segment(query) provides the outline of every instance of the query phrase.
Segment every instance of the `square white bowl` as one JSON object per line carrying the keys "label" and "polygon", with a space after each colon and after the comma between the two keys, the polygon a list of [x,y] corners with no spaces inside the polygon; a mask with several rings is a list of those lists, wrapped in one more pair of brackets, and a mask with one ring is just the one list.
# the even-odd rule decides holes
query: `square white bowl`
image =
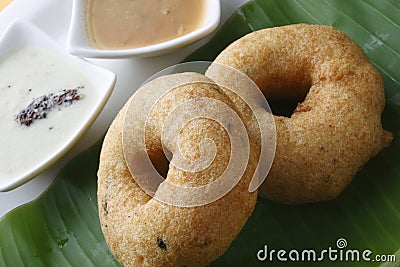
{"label": "square white bowl", "polygon": [[78,56],[94,58],[113,58],[136,57],[146,57],[160,55],[168,52],[183,46],[188,45],[208,35],[216,29],[220,20],[220,0],[205,0],[206,4],[205,19],[202,25],[196,30],[180,37],[157,44],[137,48],[127,49],[102,49],[96,48],[89,36],[88,21],[88,8],[90,0],[73,0],[72,16],[67,41],[67,49],[70,53]]}
{"label": "square white bowl", "polygon": [[[3,177],[4,173],[0,173],[0,191],[8,191],[30,180],[54,163],[70,149],[88,129],[100,113],[110,96],[114,88],[116,80],[116,75],[112,72],[95,65],[87,61],[69,54],[44,32],[28,21],[20,19],[17,19],[11,22],[3,34],[0,38],[0,61],[12,53],[29,46],[37,47],[54,54],[85,75],[95,89],[93,95],[84,97],[92,97],[93,101],[85,102],[91,104],[90,110],[86,116],[80,119],[80,122],[75,125],[71,135],[66,137],[62,144],[52,151],[48,157],[43,158],[37,166],[15,175]],[[0,151],[0,153],[9,153],[12,151]],[[43,136],[44,141],[47,137]]]}

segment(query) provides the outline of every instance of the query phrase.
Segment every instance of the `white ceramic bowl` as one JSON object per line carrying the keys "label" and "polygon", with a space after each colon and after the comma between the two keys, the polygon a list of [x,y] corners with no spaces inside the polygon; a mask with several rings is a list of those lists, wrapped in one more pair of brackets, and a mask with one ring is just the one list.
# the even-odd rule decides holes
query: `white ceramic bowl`
{"label": "white ceramic bowl", "polygon": [[175,49],[192,43],[208,35],[216,29],[220,20],[220,0],[206,0],[205,22],[196,30],[178,38],[157,44],[137,48],[116,50],[106,49],[97,49],[88,35],[89,30],[87,29],[88,11],[87,7],[90,0],[73,0],[73,5],[71,21],[68,36],[67,45],[67,49],[70,53],[78,56],[96,58],[119,58],[136,56],[137,57],[143,57],[154,56],[166,53]]}
{"label": "white ceramic bowl", "polygon": [[[11,175],[0,169],[0,191],[6,191],[14,188],[28,181],[44,170],[56,161],[71,148],[86,131],[97,117],[105,105],[114,88],[116,80],[116,75],[110,71],[99,67],[87,61],[71,55],[62,48],[52,39],[45,33],[28,21],[20,19],[13,20],[0,38],[0,62],[15,52],[25,47],[36,47],[51,53],[67,63],[71,69],[78,70],[95,90],[87,91],[88,95],[85,95],[80,105],[90,105],[86,110],[84,114],[78,113],[83,116],[78,119],[72,126],[68,126],[68,133],[62,141],[50,149],[48,155],[37,161],[38,163],[22,172],[17,172]],[[14,152],[11,146],[10,151],[0,151],[8,157]],[[1,109],[0,112],[5,112],[4,117],[10,117],[9,111]],[[10,136],[8,141],[12,144],[14,136]],[[46,135],[44,134],[41,138],[46,143]],[[27,127],[22,124],[21,127]],[[24,161],[19,163],[23,165]],[[33,153],[32,157],[36,156]],[[86,98],[88,101],[84,102]]]}

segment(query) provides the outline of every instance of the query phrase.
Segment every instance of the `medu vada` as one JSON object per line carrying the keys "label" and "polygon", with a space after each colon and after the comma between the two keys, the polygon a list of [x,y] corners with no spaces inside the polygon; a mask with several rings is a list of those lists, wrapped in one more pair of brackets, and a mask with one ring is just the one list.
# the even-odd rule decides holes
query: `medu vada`
{"label": "medu vada", "polygon": [[[270,103],[285,101],[291,101],[298,104],[291,115],[274,115],[276,124],[277,142],[275,157],[270,172],[258,191],[261,196],[280,202],[293,204],[329,200],[340,194],[350,182],[360,168],[370,159],[376,155],[392,141],[392,134],[382,129],[381,116],[385,102],[383,83],[379,74],[360,47],[344,33],[330,26],[303,24],[297,24],[265,29],[253,32],[233,42],[217,56],[214,62],[229,66],[245,73],[255,82]],[[208,73],[208,76],[215,80],[229,78]],[[236,105],[240,107],[240,98],[231,98]]]}
{"label": "medu vada", "polygon": [[[118,114],[106,134],[101,151],[98,175],[98,205],[101,227],[108,246],[115,257],[123,266],[203,266],[210,263],[224,253],[242,228],[255,207],[257,192],[248,192],[248,186],[258,164],[253,152],[255,142],[249,137],[250,150],[248,162],[241,178],[229,193],[209,204],[191,207],[181,207],[162,202],[146,193],[138,184],[131,173],[128,164],[133,168],[142,168],[140,161],[131,161],[127,163],[127,159],[124,155],[124,149],[128,149],[134,158],[138,154],[139,140],[138,129],[145,129],[147,152],[158,171],[166,176],[166,180],[180,186],[200,186],[219,177],[228,164],[230,153],[228,132],[223,128],[217,126],[215,121],[205,118],[190,120],[177,134],[178,145],[187,157],[198,157],[200,153],[198,144],[204,139],[212,139],[217,151],[214,161],[209,167],[196,173],[184,171],[163,160],[163,142],[172,154],[176,153],[167,136],[165,140],[161,140],[161,132],[168,116],[174,109],[186,101],[200,97],[219,100],[235,110],[233,103],[217,85],[203,75],[192,73],[183,73],[159,77],[139,88]],[[144,107],[153,105],[148,101],[155,95],[160,95],[160,88],[173,87],[156,103],[148,115],[143,111]],[[138,111],[137,117],[129,118],[129,123],[125,125],[130,105],[134,102],[139,104],[131,106]],[[198,112],[212,110],[209,104],[198,105]],[[170,194],[161,184],[155,194]],[[124,127],[132,128],[127,133],[123,132]]]}

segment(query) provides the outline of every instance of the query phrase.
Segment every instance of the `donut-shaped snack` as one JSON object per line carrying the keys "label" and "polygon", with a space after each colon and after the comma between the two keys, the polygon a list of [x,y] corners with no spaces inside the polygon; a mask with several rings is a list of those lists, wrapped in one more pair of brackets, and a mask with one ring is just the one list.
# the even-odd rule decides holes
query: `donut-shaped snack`
{"label": "donut-shaped snack", "polygon": [[[213,105],[222,104],[238,113],[232,102],[217,85],[203,75],[192,73],[183,73],[159,77],[141,87],[124,106],[111,125],[105,137],[101,152],[98,174],[98,206],[101,225],[105,239],[112,253],[123,266],[203,266],[211,262],[223,254],[242,228],[255,207],[257,192],[249,192],[248,188],[256,169],[257,161],[254,151],[256,144],[252,138],[247,138],[250,149],[246,166],[241,176],[231,190],[220,198],[203,205],[184,205],[202,198],[207,194],[180,195],[188,188],[200,187],[214,181],[221,176],[228,167],[231,151],[229,131],[234,129],[221,127],[213,118],[221,117]],[[212,140],[215,150],[215,156],[209,166],[201,170],[186,171],[178,167],[181,162],[186,160],[195,162],[201,158],[203,153],[211,150],[202,150],[202,141]],[[139,183],[148,180],[146,174],[153,172],[144,166],[143,154],[147,154],[158,173],[166,178],[156,190],[152,196]],[[189,119],[181,117],[168,118],[182,105],[194,101],[193,112],[197,114],[207,113],[209,117]],[[186,120],[182,127],[178,127],[180,131],[172,132],[164,128],[173,124],[181,125],[181,120]],[[164,88],[172,88],[164,94],[160,94]],[[145,151],[142,142],[142,131],[144,132]],[[170,164],[165,155],[173,157]],[[161,97],[153,104],[154,96]],[[174,185],[183,189],[174,191]],[[167,202],[174,201],[174,206]],[[151,112],[145,112],[148,107]]]}
{"label": "donut-shaped snack", "polygon": [[[298,105],[291,114],[284,116],[275,115],[277,142],[275,158],[269,174],[259,191],[261,196],[284,203],[296,203],[313,202],[332,199],[342,192],[362,166],[391,142],[392,134],[382,129],[381,116],[385,102],[383,83],[379,74],[358,45],[353,42],[346,34],[329,26],[298,24],[260,30],[249,34],[232,43],[216,57],[215,62],[229,66],[245,73],[256,83],[273,107],[275,102],[288,101],[294,102]],[[230,78],[210,71],[207,75],[217,82]],[[240,98],[231,98],[236,105],[240,107]]]}

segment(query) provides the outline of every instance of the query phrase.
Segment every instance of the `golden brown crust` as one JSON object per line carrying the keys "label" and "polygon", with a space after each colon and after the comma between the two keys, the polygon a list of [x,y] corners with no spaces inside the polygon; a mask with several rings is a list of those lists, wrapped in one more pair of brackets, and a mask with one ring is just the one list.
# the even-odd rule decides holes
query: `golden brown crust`
{"label": "golden brown crust", "polygon": [[[274,200],[287,203],[304,203],[330,199],[342,192],[360,167],[390,143],[392,135],[382,129],[380,116],[384,107],[384,93],[381,78],[359,47],[343,33],[330,27],[300,24],[262,30],[248,35],[233,43],[216,58],[215,62],[233,67],[246,73],[262,90],[269,100],[284,98],[296,99],[307,93],[305,100],[299,104],[291,117],[275,116],[277,143],[275,159],[267,179],[260,189],[260,194]],[[257,193],[248,193],[248,187],[256,167],[260,149],[260,132],[258,127],[271,127],[258,124],[248,105],[235,94],[222,87],[218,87],[205,77],[191,74],[160,77],[139,90],[144,101],[152,94],[159,94],[157,87],[171,85],[192,76],[206,84],[190,83],[180,85],[163,98],[148,116],[139,116],[133,121],[145,129],[147,151],[154,164],[162,166],[161,129],[169,113],[178,105],[189,99],[204,97],[221,101],[240,113],[250,133],[250,156],[248,166],[241,180],[227,195],[207,205],[187,208],[165,204],[147,195],[137,184],[131,175],[124,157],[124,149],[135,151],[136,136],[132,134],[130,142],[123,144],[124,119],[129,109],[131,98],[117,116],[107,132],[101,152],[98,176],[98,206],[101,225],[108,246],[117,259],[126,266],[200,266],[208,264],[224,253],[243,226],[254,209]],[[179,134],[179,145],[186,156],[195,161],[200,155],[198,143],[205,138],[211,138],[220,152],[211,166],[195,175],[170,166],[167,175],[167,180],[174,184],[182,186],[200,186],[215,180],[229,163],[229,137],[227,132],[206,118],[189,122]],[[169,194],[161,185],[157,194]],[[166,145],[171,146],[167,138]]]}
{"label": "golden brown crust", "polygon": [[[122,133],[124,118],[129,106],[130,100],[119,113],[110,127],[105,138],[101,152],[98,174],[98,206],[101,225],[107,244],[117,260],[125,266],[202,266],[208,264],[224,253],[243,226],[252,212],[256,203],[257,192],[249,193],[248,186],[256,165],[256,160],[254,156],[249,157],[249,165],[244,175],[237,185],[226,195],[220,199],[207,205],[187,208],[168,205],[150,197],[142,191],[131,176],[125,161],[123,152]],[[216,159],[217,163],[195,176],[178,170],[171,166],[166,179],[180,185],[202,185],[206,179],[211,180],[219,176],[222,170],[229,160],[229,149],[226,151],[228,135],[223,129],[216,127],[215,122],[205,119],[198,119],[190,123],[180,134],[180,144],[187,155],[198,155],[198,144],[205,136],[213,139],[219,152]],[[156,131],[146,133],[152,151],[160,150],[159,130],[171,110],[185,100],[201,96],[220,100],[234,108],[228,97],[219,90],[215,90],[216,85],[185,84],[175,89],[160,101],[150,115],[147,122],[150,128]],[[139,90],[142,95],[147,89],[150,95],[156,89],[146,85]],[[138,123],[143,124],[142,118],[138,118]],[[129,149],[135,149],[134,145]]]}
{"label": "golden brown crust", "polygon": [[297,99],[306,94],[305,100],[299,104],[291,117],[275,116],[277,135],[277,147],[274,162],[267,179],[260,189],[260,195],[279,202],[292,203],[314,202],[333,198],[343,191],[357,171],[372,157],[390,143],[392,135],[382,129],[381,116],[385,101],[383,85],[379,74],[362,51],[346,34],[328,26],[298,24],[261,30],[247,35],[231,44],[216,58],[215,62],[233,67],[247,74],[261,89],[269,101],[280,99]]}

